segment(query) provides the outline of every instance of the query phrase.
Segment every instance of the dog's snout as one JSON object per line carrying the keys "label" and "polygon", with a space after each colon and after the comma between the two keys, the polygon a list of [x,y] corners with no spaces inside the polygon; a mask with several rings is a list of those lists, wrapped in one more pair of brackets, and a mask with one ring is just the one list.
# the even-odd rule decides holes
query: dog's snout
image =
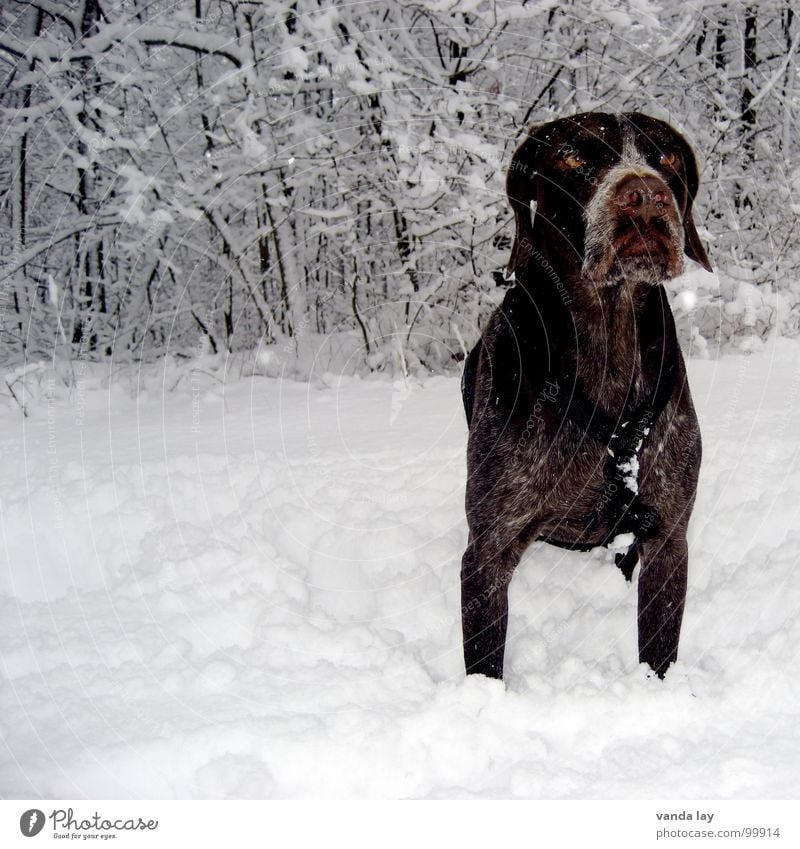
{"label": "dog's snout", "polygon": [[647,175],[633,175],[624,179],[618,184],[615,195],[615,201],[621,212],[633,218],[641,219],[646,223],[655,218],[663,217],[667,211],[670,195],[670,191],[666,184],[658,177]]}

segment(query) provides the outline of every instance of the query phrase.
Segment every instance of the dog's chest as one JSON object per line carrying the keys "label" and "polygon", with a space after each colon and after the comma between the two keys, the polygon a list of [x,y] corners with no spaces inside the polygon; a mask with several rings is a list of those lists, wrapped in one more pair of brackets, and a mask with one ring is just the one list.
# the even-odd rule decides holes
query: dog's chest
{"label": "dog's chest", "polygon": [[533,509],[546,513],[552,510],[562,516],[572,513],[583,513],[595,507],[599,499],[608,488],[609,483],[606,471],[609,457],[608,449],[605,444],[589,437],[571,422],[561,422],[561,437],[553,439],[546,429],[526,445],[526,450],[519,455],[511,473],[516,479],[516,483]]}
{"label": "dog's chest", "polygon": [[[604,515],[609,505],[624,494],[621,490],[625,485],[633,492],[638,491],[639,475],[657,467],[664,453],[652,450],[656,443],[651,439],[649,422],[630,421],[627,426],[632,437],[630,444],[636,448],[633,459],[620,460],[625,470],[621,483],[611,442],[600,434],[574,421],[557,401],[554,383],[549,383],[550,397],[543,394],[533,406],[524,430],[517,434],[513,443],[514,448],[504,462],[504,477],[508,492],[513,492],[517,507],[513,512],[545,521],[556,516],[561,525],[574,523],[576,527],[585,527],[590,518]],[[620,413],[611,417],[617,422],[624,421],[623,401]],[[637,388],[628,386],[628,394],[636,398]],[[651,474],[651,484],[656,482]]]}

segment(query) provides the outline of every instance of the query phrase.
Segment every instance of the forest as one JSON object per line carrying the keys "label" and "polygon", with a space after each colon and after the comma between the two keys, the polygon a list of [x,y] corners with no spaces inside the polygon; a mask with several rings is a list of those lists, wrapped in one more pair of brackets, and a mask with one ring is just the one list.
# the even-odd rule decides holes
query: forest
{"label": "forest", "polygon": [[2,140],[0,144],[0,357],[7,366],[51,360],[139,362],[217,354],[249,356],[257,367],[307,377],[311,370],[431,374],[455,367],[503,290],[497,272],[507,260],[512,226],[504,190],[504,171],[527,126],[581,110],[640,111],[667,119],[691,140],[702,167],[696,218],[716,271],[689,273],[674,289],[678,326],[696,355],[758,349],[771,334],[797,335],[800,318],[798,113],[800,109],[797,59],[800,28],[794,1],[772,0],[747,4],[701,0],[684,4],[655,0],[386,0],[349,4],[315,0],[3,0],[0,21]]}

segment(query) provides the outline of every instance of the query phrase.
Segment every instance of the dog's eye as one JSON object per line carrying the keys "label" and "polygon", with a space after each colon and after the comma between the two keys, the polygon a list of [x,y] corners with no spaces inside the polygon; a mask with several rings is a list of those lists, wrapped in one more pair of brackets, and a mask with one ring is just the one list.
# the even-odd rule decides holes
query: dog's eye
{"label": "dog's eye", "polygon": [[677,166],[679,158],[677,151],[666,151],[661,154],[660,159],[660,165],[663,167],[673,168]]}

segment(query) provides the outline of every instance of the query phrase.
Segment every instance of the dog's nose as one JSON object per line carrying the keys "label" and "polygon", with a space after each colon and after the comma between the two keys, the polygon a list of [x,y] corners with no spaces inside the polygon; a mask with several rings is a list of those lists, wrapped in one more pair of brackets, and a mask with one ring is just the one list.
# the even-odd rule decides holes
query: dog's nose
{"label": "dog's nose", "polygon": [[622,212],[631,217],[642,219],[645,224],[654,218],[662,217],[666,214],[670,195],[670,190],[664,182],[657,177],[649,175],[633,175],[624,179],[618,184],[616,192],[616,202]]}

